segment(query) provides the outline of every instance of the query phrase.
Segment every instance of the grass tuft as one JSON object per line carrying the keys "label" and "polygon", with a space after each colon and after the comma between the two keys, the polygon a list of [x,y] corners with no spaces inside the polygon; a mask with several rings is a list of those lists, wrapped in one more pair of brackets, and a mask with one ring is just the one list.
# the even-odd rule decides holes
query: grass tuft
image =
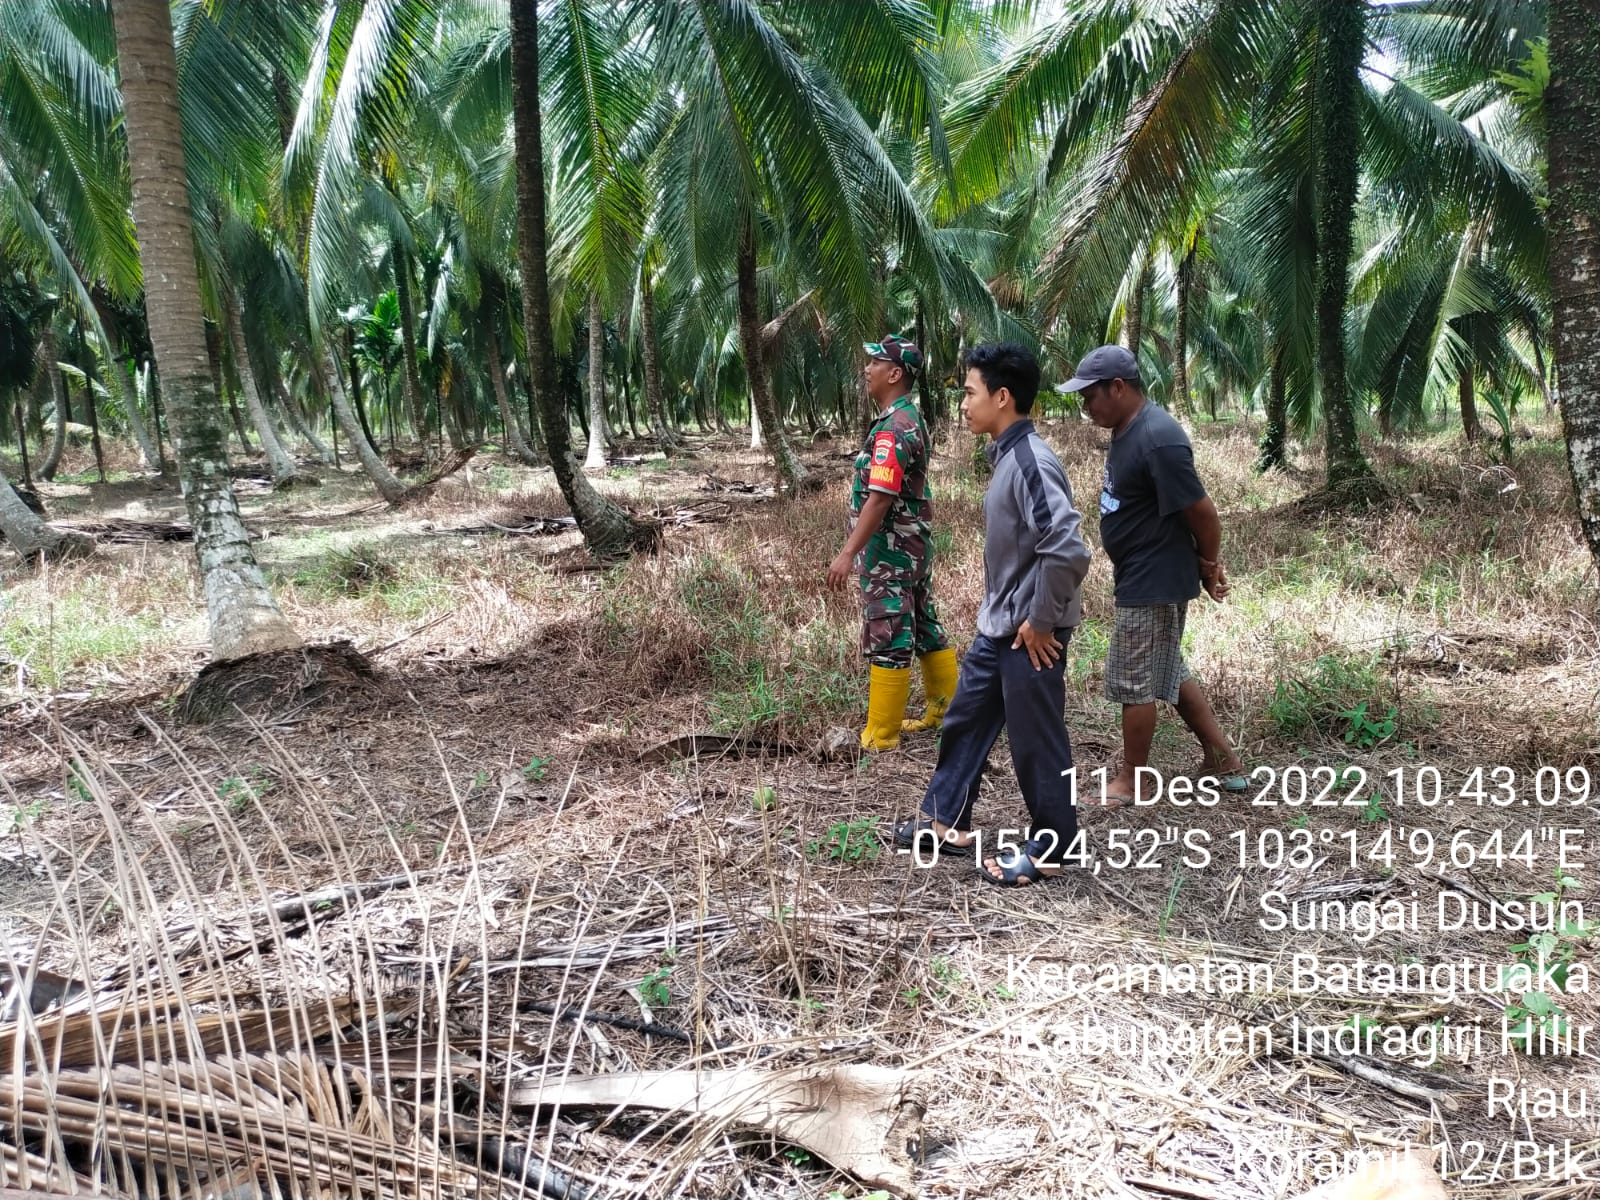
{"label": "grass tuft", "polygon": [[350,545],[329,549],[317,557],[312,563],[295,574],[294,581],[300,586],[329,595],[361,596],[394,584],[402,577],[402,571],[392,555],[382,547],[370,542],[357,542]]}

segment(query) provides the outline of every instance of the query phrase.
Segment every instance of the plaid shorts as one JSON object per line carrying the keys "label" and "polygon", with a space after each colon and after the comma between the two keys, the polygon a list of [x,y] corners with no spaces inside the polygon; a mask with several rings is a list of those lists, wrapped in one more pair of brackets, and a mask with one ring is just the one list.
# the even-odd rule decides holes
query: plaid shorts
{"label": "plaid shorts", "polygon": [[1181,640],[1185,624],[1187,604],[1170,604],[1116,607],[1114,627],[1110,640],[1106,669],[1105,694],[1110,701],[1126,705],[1151,703],[1159,699],[1173,705],[1177,704],[1181,682],[1192,677],[1181,655]]}

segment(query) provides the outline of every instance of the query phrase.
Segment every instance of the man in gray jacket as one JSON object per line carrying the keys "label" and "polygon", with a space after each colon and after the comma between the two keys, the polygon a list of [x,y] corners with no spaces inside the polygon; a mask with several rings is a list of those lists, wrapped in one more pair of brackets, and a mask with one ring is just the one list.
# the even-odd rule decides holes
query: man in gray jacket
{"label": "man in gray jacket", "polygon": [[917,817],[898,826],[895,841],[905,849],[932,846],[944,853],[970,854],[975,840],[969,826],[979,778],[1000,729],[1007,728],[1017,779],[1031,819],[1028,840],[1013,851],[986,858],[979,873],[986,881],[1003,886],[1028,886],[1060,873],[1062,857],[1077,831],[1068,773],[1073,753],[1064,722],[1064,646],[1081,617],[1080,588],[1091,558],[1064,468],[1028,419],[1041,381],[1035,355],[1018,343],[979,345],[968,352],[962,411],[970,430],[992,438],[987,451],[995,469],[985,497],[985,597],[978,616],[977,634],[962,663],[954,697],[945,716],[936,768]]}

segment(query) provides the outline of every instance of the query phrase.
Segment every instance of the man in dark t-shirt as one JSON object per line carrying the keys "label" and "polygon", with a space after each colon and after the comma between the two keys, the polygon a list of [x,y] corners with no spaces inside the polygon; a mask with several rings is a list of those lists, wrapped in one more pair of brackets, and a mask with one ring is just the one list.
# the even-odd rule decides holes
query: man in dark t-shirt
{"label": "man in dark t-shirt", "polygon": [[1187,606],[1202,590],[1220,602],[1229,589],[1220,560],[1220,520],[1195,470],[1190,439],[1176,420],[1145,397],[1136,358],[1121,346],[1101,346],[1082,359],[1065,390],[1080,393],[1085,411],[1097,425],[1112,430],[1100,497],[1101,542],[1113,565],[1115,618],[1106,668],[1106,697],[1122,705],[1123,765],[1105,787],[1104,806],[1117,808],[1140,795],[1139,768],[1147,765],[1160,700],[1172,705],[1201,743],[1203,762],[1190,776],[1232,794],[1247,790],[1243,764],[1220,727],[1203,689],[1185,665],[1180,651]]}

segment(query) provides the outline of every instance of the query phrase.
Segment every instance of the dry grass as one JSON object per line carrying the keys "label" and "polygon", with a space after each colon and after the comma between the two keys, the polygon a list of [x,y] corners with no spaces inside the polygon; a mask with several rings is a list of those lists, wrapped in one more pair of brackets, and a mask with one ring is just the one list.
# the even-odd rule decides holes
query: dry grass
{"label": "dry grass", "polygon": [[[1265,1200],[1306,1183],[1286,1168],[1403,1140],[1500,1143],[1529,1131],[1484,1112],[1484,1076],[1502,1068],[1531,1084],[1600,1086],[1592,1061],[1539,1056],[1440,1061],[1376,1084],[1304,1053],[1187,1052],[1135,1056],[1063,1043],[1087,1019],[1123,1034],[1224,1019],[1497,1028],[1504,1005],[1486,996],[1380,1002],[1269,990],[1228,1000],[1048,988],[1037,968],[1051,962],[1278,964],[1308,948],[1334,958],[1511,960],[1514,934],[1280,936],[1257,925],[1261,893],[1339,884],[1431,900],[1448,883],[1410,866],[1317,872],[1177,868],[1084,875],[1029,895],[974,886],[967,867],[914,870],[887,852],[846,865],[828,857],[828,840],[910,812],[933,767],[924,741],[860,767],[791,756],[657,765],[637,752],[674,734],[757,722],[795,744],[860,716],[854,597],[825,591],[821,576],[843,532],[841,486],[794,505],[744,504],[727,524],[673,531],[661,556],[590,572],[571,538],[464,537],[439,531],[469,518],[558,512],[537,473],[475,467],[419,511],[368,510],[349,480],[307,497],[249,499],[282,600],[300,626],[377,653],[383,679],[356,703],[326,702],[275,725],[178,729],[162,708],[200,662],[194,600],[186,546],[121,547],[95,562],[5,581],[5,652],[31,655],[0,697],[0,776],[14,834],[0,855],[11,960],[92,984],[89,996],[10,1026],[9,1090],[32,1133],[6,1157],[8,1179],[188,1192],[247,1166],[292,1194],[501,1191],[501,1145],[526,1146],[599,1196],[860,1196],[863,1190],[750,1134],[637,1115],[532,1114],[498,1102],[508,1085],[549,1073],[845,1059],[904,1066],[934,1080],[925,1196],[1181,1196]],[[1400,501],[1361,518],[1301,515],[1289,506],[1314,479],[1251,476],[1246,433],[1208,426],[1195,436],[1201,470],[1222,506],[1234,600],[1193,609],[1191,658],[1253,763],[1387,769],[1429,763],[1456,778],[1479,763],[1600,767],[1591,572],[1577,542],[1557,447],[1521,444],[1511,480],[1441,440],[1379,454]],[[1090,827],[1275,834],[1526,828],[1550,821],[1541,811],[1400,809],[1384,810],[1146,810]],[[966,475],[969,439],[953,435],[938,466],[939,600],[959,646],[969,637],[981,588],[981,488]],[[1110,570],[1097,555],[1072,656],[1068,721],[1087,767],[1112,757],[1116,712],[1099,697]],[[705,444],[700,459],[602,484],[640,504],[699,498],[699,474],[761,478],[749,452]],[[1093,536],[1102,434],[1051,425]],[[1551,882],[1545,862],[1445,872],[1498,898],[1525,898]],[[1562,1200],[1597,1195],[1594,1185],[1457,1181],[1457,1196]],[[1021,819],[1014,783],[999,753],[979,814],[993,826]],[[1396,708],[1396,729],[1369,748],[1345,742],[1350,707]],[[166,1044],[164,1076],[101,1028],[93,1009]],[[374,878],[389,885],[285,909],[283,897]],[[119,620],[145,630],[135,645],[69,640]],[[1193,755],[1166,720],[1155,763],[1178,771]],[[1552,1119],[1530,1126],[1540,1141],[1593,1138],[1586,1124]],[[572,1006],[653,1025],[654,1031],[549,1015]],[[80,1057],[50,1065],[49,1038],[70,1021]],[[1573,1024],[1600,1021],[1592,995],[1562,998]],[[174,1120],[181,1095],[205,1095],[209,1116]],[[94,1090],[83,1073],[117,1061],[113,1091]],[[126,1156],[87,1156],[95,1143],[127,1146]],[[209,1084],[180,1064],[210,1058]]]}

